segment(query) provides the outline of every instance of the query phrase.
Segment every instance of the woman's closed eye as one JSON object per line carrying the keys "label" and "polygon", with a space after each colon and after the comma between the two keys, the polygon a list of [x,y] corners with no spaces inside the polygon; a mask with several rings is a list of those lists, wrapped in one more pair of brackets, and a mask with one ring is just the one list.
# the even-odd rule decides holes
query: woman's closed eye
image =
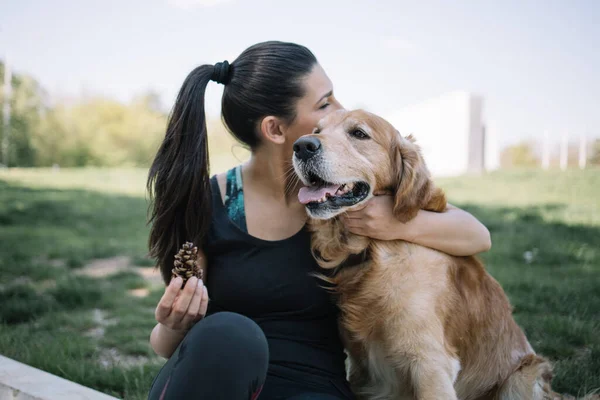
{"label": "woman's closed eye", "polygon": [[330,104],[328,101],[327,103],[325,103],[318,108],[321,110],[326,109]]}

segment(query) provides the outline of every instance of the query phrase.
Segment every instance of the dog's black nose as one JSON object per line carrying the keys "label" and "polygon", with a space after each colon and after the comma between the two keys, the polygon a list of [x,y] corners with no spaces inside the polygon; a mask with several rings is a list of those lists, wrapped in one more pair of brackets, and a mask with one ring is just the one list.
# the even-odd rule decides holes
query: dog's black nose
{"label": "dog's black nose", "polygon": [[313,136],[300,137],[294,144],[293,147],[296,156],[301,160],[305,161],[309,159],[315,155],[320,151],[321,147],[321,143],[319,139]]}

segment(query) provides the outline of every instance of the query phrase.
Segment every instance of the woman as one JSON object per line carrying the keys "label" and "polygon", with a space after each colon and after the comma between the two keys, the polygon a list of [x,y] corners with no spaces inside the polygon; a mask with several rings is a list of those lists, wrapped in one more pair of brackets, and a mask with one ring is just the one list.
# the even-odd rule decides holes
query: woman
{"label": "woman", "polygon": [[[298,188],[289,188],[293,142],[301,136],[311,132],[319,119],[342,106],[334,97],[332,84],[312,53],[304,47],[292,43],[266,42],[249,47],[230,66],[227,62],[197,67],[187,77],[180,91],[170,118],[165,138],[150,170],[148,186],[153,198],[151,221],[150,248],[168,285],[156,311],[157,324],[151,335],[151,344],[156,353],[169,359],[154,381],[149,399],[255,399],[260,395],[260,399],[353,399],[345,377],[345,358],[336,323],[338,311],[329,295],[309,273],[318,269],[310,253],[305,209],[296,199]],[[385,240],[402,239],[457,255],[469,255],[488,250],[490,246],[489,231],[469,214],[453,207],[439,214],[422,211],[410,223],[404,224],[392,218],[392,199],[388,196],[377,196],[362,209],[347,213],[343,220],[350,232]],[[222,101],[222,118],[234,136],[251,149],[251,161],[221,175],[209,177],[204,101],[205,88],[210,80],[225,84]],[[206,284],[192,277],[183,288],[181,278],[170,279],[174,255],[184,241],[195,241],[203,249]]]}

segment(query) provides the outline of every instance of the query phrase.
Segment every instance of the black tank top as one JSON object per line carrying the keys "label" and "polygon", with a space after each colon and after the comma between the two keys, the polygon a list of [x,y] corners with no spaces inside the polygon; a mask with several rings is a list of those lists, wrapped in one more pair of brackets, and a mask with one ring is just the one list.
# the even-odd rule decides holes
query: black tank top
{"label": "black tank top", "polygon": [[321,287],[324,283],[309,274],[319,269],[310,251],[310,234],[304,228],[289,238],[276,241],[263,240],[250,235],[240,229],[230,220],[222,201],[216,175],[211,180],[212,202],[212,218],[205,248],[209,269],[206,283],[210,297],[208,314],[223,311],[235,312],[251,318],[263,329],[269,344],[270,362],[265,392],[271,380],[285,379],[311,389],[333,390],[337,394],[352,398],[345,377],[345,356],[337,325],[338,309],[330,293]]}

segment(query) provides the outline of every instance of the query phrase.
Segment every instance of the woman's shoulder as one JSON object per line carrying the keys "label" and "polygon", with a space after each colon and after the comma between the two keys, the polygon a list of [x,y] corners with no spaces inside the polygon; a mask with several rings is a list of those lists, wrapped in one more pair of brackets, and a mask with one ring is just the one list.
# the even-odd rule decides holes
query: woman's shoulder
{"label": "woman's shoulder", "polygon": [[216,180],[220,187],[225,185],[226,183],[228,171],[224,171],[226,172],[221,172],[217,174],[212,175],[211,179],[213,180],[217,179]]}
{"label": "woman's shoulder", "polygon": [[240,164],[235,166],[234,166],[229,169],[222,172],[220,172],[211,176],[211,179],[216,179],[221,187],[223,185],[226,183],[228,174],[235,171],[243,166]]}
{"label": "woman's shoulder", "polygon": [[221,199],[224,199],[226,195],[227,183],[228,175],[232,171],[234,171],[242,166],[240,164],[228,170],[212,175],[211,180],[216,180],[219,190],[221,194]]}
{"label": "woman's shoulder", "polygon": [[216,181],[216,186],[218,187],[221,197],[222,201],[225,197],[226,193],[226,188],[227,172],[222,172],[224,173],[219,173],[211,176],[211,187],[214,192],[215,187],[213,184],[214,181]]}

